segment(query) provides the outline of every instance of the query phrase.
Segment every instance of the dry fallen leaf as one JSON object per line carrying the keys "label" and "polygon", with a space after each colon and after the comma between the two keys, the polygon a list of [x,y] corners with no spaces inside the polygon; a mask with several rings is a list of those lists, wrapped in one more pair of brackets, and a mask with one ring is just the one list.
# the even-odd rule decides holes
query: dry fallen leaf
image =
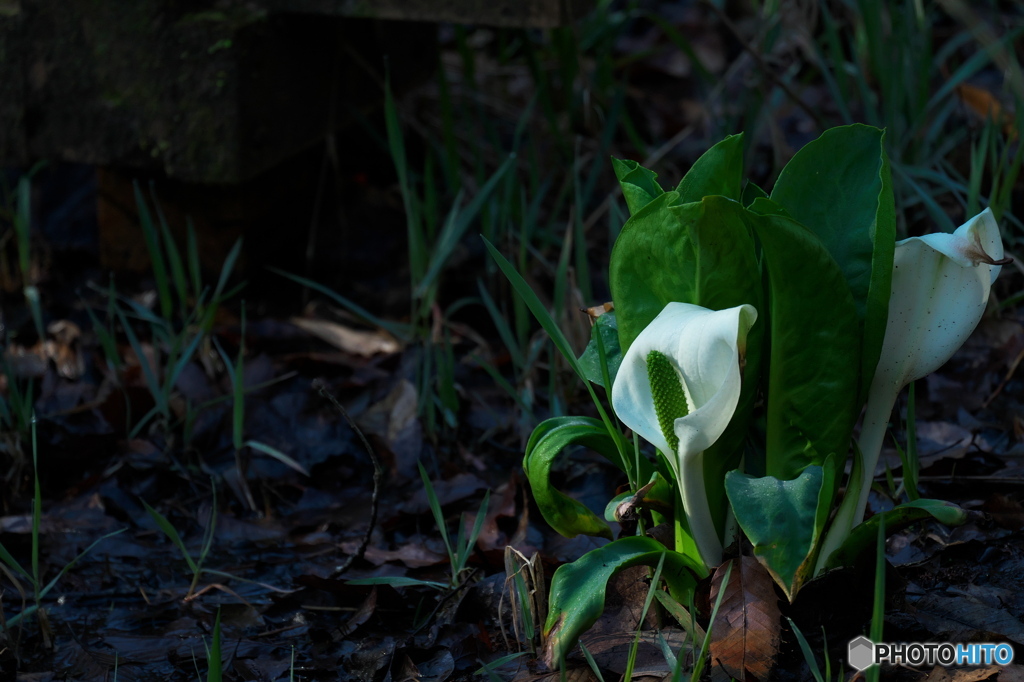
{"label": "dry fallen leaf", "polygon": [[613,312],[614,308],[613,302],[607,302],[603,304],[582,309],[589,317],[592,325],[601,315],[609,312]]}
{"label": "dry fallen leaf", "polygon": [[394,456],[394,465],[395,473],[404,478],[414,477],[422,445],[422,430],[418,417],[418,400],[415,386],[407,380],[401,379],[384,399],[373,405],[356,419],[358,425],[367,433],[373,433],[383,437]]}
{"label": "dry fallen leaf", "polygon": [[910,612],[917,621],[944,641],[993,641],[994,637],[1004,637],[1019,643],[1024,643],[1024,624],[1007,610],[990,605],[973,595],[935,593],[912,599],[908,598],[908,606],[912,606]]}
{"label": "dry fallen leaf", "polygon": [[375,331],[356,330],[337,323],[325,320],[293,317],[291,323],[340,350],[356,355],[367,357],[380,353],[390,354],[400,351],[400,344],[392,337],[385,332],[379,330]]}
{"label": "dry fallen leaf", "polygon": [[1011,664],[1000,668],[998,678],[999,682],[1024,682],[1024,665]]}
{"label": "dry fallen leaf", "polygon": [[377,588],[374,586],[367,597],[350,618],[332,632],[332,638],[335,641],[341,641],[351,634],[361,625],[368,621],[375,611],[377,603]]}
{"label": "dry fallen leaf", "polygon": [[1000,674],[1001,668],[998,666],[990,666],[983,668],[963,668],[950,670],[937,665],[923,682],[983,682],[991,680],[998,680],[1002,681],[1005,678]]}
{"label": "dry fallen leaf", "polygon": [[967,83],[960,83],[955,88],[955,92],[969,109],[982,120],[992,119],[1001,125],[1005,134],[1009,137],[1014,138],[1018,135],[1012,114],[1004,109],[998,99],[989,90]]}
{"label": "dry fallen leaf", "polygon": [[[767,680],[774,665],[780,644],[780,625],[781,613],[771,577],[754,557],[741,556],[717,568],[712,583],[710,599],[714,604],[720,590],[724,589],[724,596],[712,627],[710,651],[712,666],[712,681],[719,682],[734,678],[742,681],[752,678],[762,681]],[[727,586],[721,585],[730,562],[733,566]]]}
{"label": "dry fallen leaf", "polygon": [[661,630],[645,630],[637,634],[635,630],[604,634],[588,633],[581,638],[581,643],[585,646],[601,669],[621,675],[625,672],[631,651],[635,644],[637,647],[633,670],[633,680],[652,676],[660,678],[672,674],[672,669],[666,660],[663,647],[667,646],[676,656],[685,656],[690,660],[692,640],[685,631],[677,628],[668,628]]}

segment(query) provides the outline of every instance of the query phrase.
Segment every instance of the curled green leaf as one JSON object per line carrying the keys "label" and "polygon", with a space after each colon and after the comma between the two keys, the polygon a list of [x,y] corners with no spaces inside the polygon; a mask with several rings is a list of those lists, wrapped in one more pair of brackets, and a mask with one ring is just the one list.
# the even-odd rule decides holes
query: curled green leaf
{"label": "curled green leaf", "polygon": [[691,558],[669,550],[653,539],[644,537],[629,537],[607,544],[586,554],[575,562],[559,567],[553,576],[549,596],[548,617],[543,630],[544,643],[543,660],[553,670],[576,644],[579,636],[597,621],[604,609],[606,587],[609,580],[620,571],[636,565],[656,566],[665,557],[661,575],[676,600],[685,604],[689,592],[696,586],[696,576],[706,573],[704,567]]}
{"label": "curled green leaf", "polygon": [[566,537],[574,537],[581,534],[612,539],[610,526],[583,504],[554,488],[550,481],[550,469],[556,457],[566,448],[572,445],[580,445],[593,449],[624,471],[626,470],[614,441],[602,421],[593,418],[568,416],[548,419],[541,423],[534,431],[527,444],[523,465],[535,499],[546,521],[557,532]]}
{"label": "curled green leaf", "polygon": [[843,544],[826,559],[824,566],[826,570],[853,565],[860,556],[871,547],[875,541],[880,523],[884,520],[885,533],[891,534],[904,528],[917,521],[931,517],[943,524],[951,526],[961,525],[968,519],[967,512],[955,504],[939,500],[922,498],[898,506],[888,511],[876,515],[855,527]]}

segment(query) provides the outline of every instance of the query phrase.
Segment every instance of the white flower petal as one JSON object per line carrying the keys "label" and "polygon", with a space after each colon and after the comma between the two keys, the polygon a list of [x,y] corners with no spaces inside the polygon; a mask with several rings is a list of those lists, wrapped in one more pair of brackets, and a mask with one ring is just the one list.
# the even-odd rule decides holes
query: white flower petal
{"label": "white flower petal", "polygon": [[865,465],[855,508],[844,501],[836,518],[851,528],[863,520],[870,488],[890,414],[897,396],[905,385],[938,369],[962,346],[981,320],[988,301],[991,286],[1000,271],[1004,253],[998,226],[990,210],[986,209],[950,234],[939,233],[902,240],[896,246],[888,320],[881,355],[870,387],[859,443]]}
{"label": "white flower petal", "polygon": [[[703,451],[716,442],[729,424],[738,403],[741,387],[740,361],[745,351],[747,333],[758,316],[753,306],[744,305],[721,311],[713,311],[690,304],[674,302],[668,304],[658,316],[636,339],[623,358],[612,391],[612,403],[616,413],[625,424],[665,453],[676,475],[692,533],[705,562],[713,566],[720,557],[722,547],[710,515],[703,478]],[[657,351],[668,357],[677,371],[687,398],[689,414],[674,420],[674,433],[679,441],[678,449],[672,453],[667,437],[662,432],[656,412],[647,367],[647,358],[652,351]]]}
{"label": "white flower petal", "polygon": [[1004,257],[998,226],[987,209],[951,234],[932,234],[900,241],[896,246],[888,322],[882,352],[873,383],[899,391],[903,386],[938,369],[960,348],[980,321],[986,307],[991,286],[1001,268],[997,263]]}

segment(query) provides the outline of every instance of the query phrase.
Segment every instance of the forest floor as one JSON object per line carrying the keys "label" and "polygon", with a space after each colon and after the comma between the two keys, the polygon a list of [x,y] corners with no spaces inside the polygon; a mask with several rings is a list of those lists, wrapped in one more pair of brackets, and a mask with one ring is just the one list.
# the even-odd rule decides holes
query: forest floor
{"label": "forest floor", "polygon": [[[147,256],[167,270],[109,275],[99,260],[104,232],[95,222],[96,181],[93,169],[52,165],[32,179],[30,268],[20,275],[13,227],[2,240],[2,463],[0,680],[211,680],[216,667],[227,680],[365,680],[560,679],[535,661],[537,642],[514,617],[506,568],[535,557],[545,576],[605,541],[554,534],[535,507],[521,469],[524,443],[538,421],[553,414],[589,414],[594,408],[487,257],[477,234],[484,232],[518,265],[580,351],[590,333],[586,309],[609,299],[605,273],[612,239],[626,217],[608,156],[642,159],[673,184],[700,153],[727,132],[748,131],[748,174],[767,187],[787,158],[843,112],[869,121],[870,104],[838,103],[809,58],[808,40],[823,42],[820,19],[782,17],[781,32],[767,37],[753,11],[726,16],[708,4],[648,3],[628,11],[601,2],[601,11],[562,33],[442,28],[439,76],[397,99],[417,199],[404,196],[382,119],[338,136],[341,160],[327,165],[322,147],[295,162],[327,171],[327,201],[295,207],[273,235],[245,232],[246,242],[291,238],[298,262],[247,251],[228,267],[220,297],[211,294],[218,272],[207,272],[206,294],[185,241],[162,244],[158,219]],[[971,517],[959,528],[919,523],[887,541],[885,641],[1007,642],[1024,652],[1024,350],[1024,270],[1019,259],[997,281],[990,313],[948,365],[916,385],[916,429],[922,494],[960,504]],[[576,653],[566,662],[569,679],[619,679],[638,629],[641,635],[633,679],[672,679],[670,656],[693,656],[683,629],[665,613],[642,614],[650,576],[643,568],[622,573],[611,586],[605,615],[583,640],[595,664]],[[798,624],[822,670],[847,680],[846,642],[867,631],[876,572],[872,563],[812,583],[784,612]],[[625,480],[602,459],[581,449],[555,471],[559,487],[597,511]],[[939,166],[970,176],[971,148],[987,128],[971,100],[950,90],[945,130],[967,130],[957,149],[936,151]],[[937,209],[954,225],[966,217],[961,194],[938,185],[900,209],[903,233],[932,231]],[[512,150],[517,156],[460,241],[444,247],[441,219],[451,206],[467,206]],[[960,669],[889,669],[882,674],[905,680],[1024,680],[1024,666]],[[815,680],[813,668],[788,626],[774,664],[777,680]],[[885,510],[903,473],[894,441],[888,441],[870,509]],[[266,265],[301,273],[369,311],[366,316],[318,289],[305,289]],[[407,247],[409,205],[416,207],[432,245],[417,253]],[[935,9],[935,53],[959,34],[957,21]],[[973,71],[972,88],[999,102],[998,69]],[[950,66],[935,55],[922,77],[932,93],[941,88]],[[40,291],[42,338],[22,290],[30,283]],[[1009,213],[1020,210],[1023,184],[1013,177],[1004,191]],[[1005,222],[1007,252],[1022,255],[1020,227]],[[10,172],[9,221],[13,226],[18,175]],[[439,252],[442,276],[418,290]],[[352,584],[352,580],[383,577],[392,584]],[[1012,156],[1020,145],[1008,134],[1003,148]],[[834,20],[853,31],[852,11]],[[468,548],[462,537],[475,527],[479,536]],[[150,211],[161,200],[142,189]]]}

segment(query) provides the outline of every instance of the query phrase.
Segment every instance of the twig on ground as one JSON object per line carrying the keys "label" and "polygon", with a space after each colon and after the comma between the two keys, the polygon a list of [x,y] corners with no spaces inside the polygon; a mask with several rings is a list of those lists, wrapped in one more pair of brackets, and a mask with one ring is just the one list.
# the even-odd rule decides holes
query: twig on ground
{"label": "twig on ground", "polygon": [[344,562],[333,571],[333,576],[337,577],[345,573],[357,559],[363,556],[368,545],[377,520],[379,503],[379,495],[381,483],[383,476],[383,469],[375,451],[364,434],[338,400],[330,393],[322,380],[316,378],[311,387],[331,402],[358,436],[371,458],[374,468],[370,518],[365,534],[356,552],[348,556]]}

